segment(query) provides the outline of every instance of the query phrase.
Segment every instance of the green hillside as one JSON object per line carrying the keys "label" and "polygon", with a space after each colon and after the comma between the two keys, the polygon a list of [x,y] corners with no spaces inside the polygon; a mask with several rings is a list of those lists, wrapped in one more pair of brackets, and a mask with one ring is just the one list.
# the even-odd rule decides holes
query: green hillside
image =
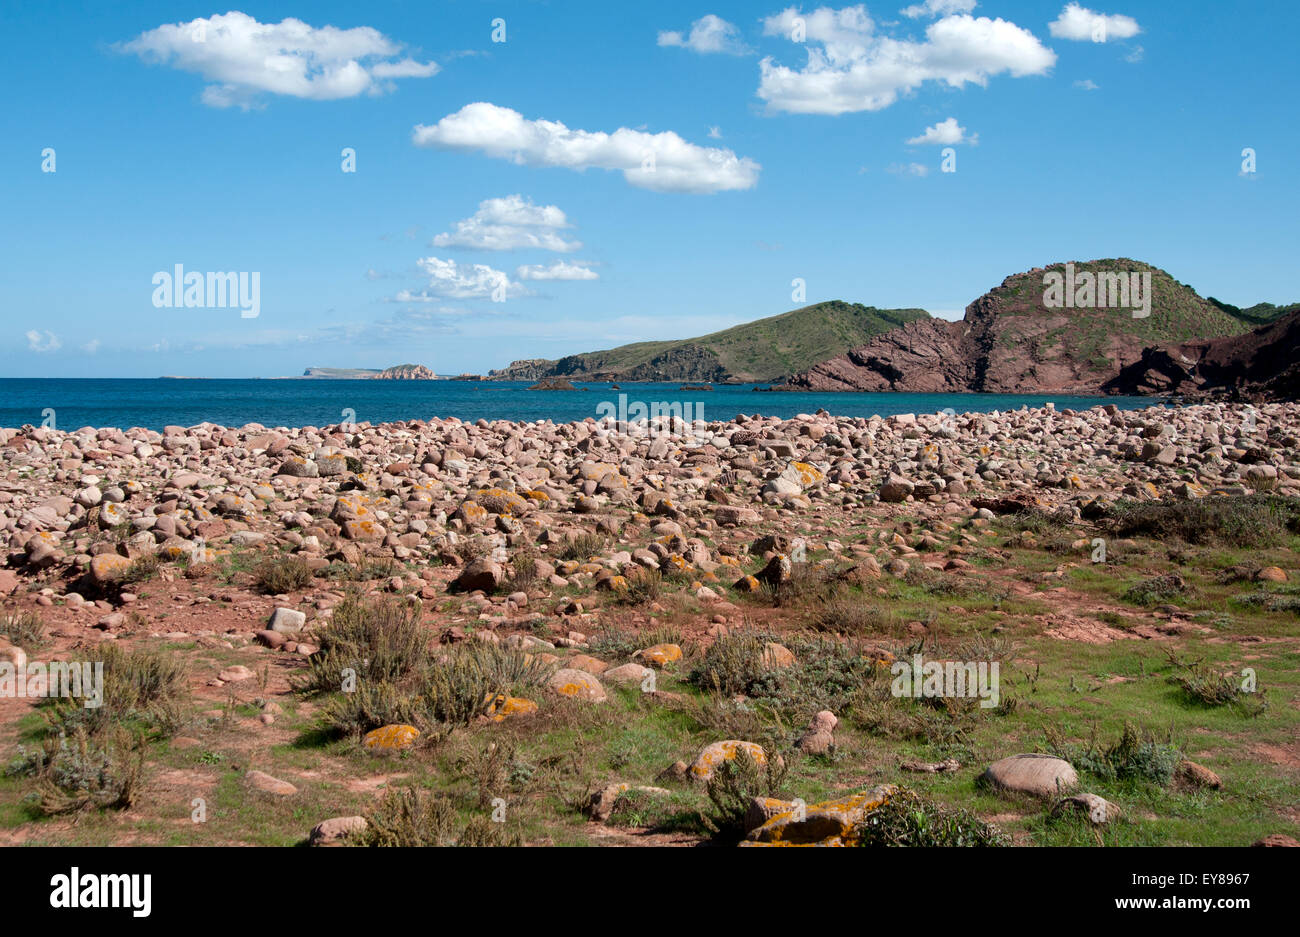
{"label": "green hillside", "polygon": [[1247,308],[1243,308],[1223,302],[1213,297],[1209,297],[1208,301],[1226,313],[1237,318],[1246,323],[1252,328],[1267,324],[1300,309],[1300,303],[1278,306],[1268,302],[1259,303]]}
{"label": "green hillside", "polygon": [[[608,350],[572,355],[554,362],[534,362],[527,376],[605,377],[626,380],[769,381],[805,368],[864,343],[872,337],[913,320],[929,318],[929,313],[920,309],[883,309],[839,301],[823,302],[695,338],[671,341],[633,343]],[[500,378],[512,373],[513,366],[493,374]]]}

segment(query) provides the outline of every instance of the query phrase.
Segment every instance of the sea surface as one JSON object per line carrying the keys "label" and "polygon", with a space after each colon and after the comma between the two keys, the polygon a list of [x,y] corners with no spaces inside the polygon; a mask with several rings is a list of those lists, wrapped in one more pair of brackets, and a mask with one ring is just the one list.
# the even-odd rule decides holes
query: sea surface
{"label": "sea surface", "polygon": [[637,419],[636,403],[691,405],[685,419],[729,420],[739,414],[774,415],[783,418],[824,409],[835,415],[862,417],[915,413],[1006,411],[1053,402],[1057,409],[1084,409],[1109,403],[1128,410],[1161,404],[1155,398],[1046,395],[775,392],[754,392],[755,385],[716,386],[712,391],[681,390],[681,383],[624,383],[618,391],[609,384],[581,384],[577,391],[529,391],[530,382],[214,379],[0,379],[0,427],[51,425],[66,432],[86,426],[161,429],[167,425],[190,426],[204,421],[231,427],[256,422],[268,427],[326,426],[348,421],[369,423],[454,416],[463,420],[574,421],[604,416]]}

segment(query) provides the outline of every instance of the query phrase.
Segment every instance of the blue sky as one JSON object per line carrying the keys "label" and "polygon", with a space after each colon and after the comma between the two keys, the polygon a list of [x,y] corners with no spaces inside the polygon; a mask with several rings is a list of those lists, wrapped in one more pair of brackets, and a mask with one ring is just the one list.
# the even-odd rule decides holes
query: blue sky
{"label": "blue sky", "polygon": [[[114,5],[10,0],[0,8],[8,92],[0,203],[5,265],[0,375],[14,377],[283,376],[311,366],[382,367],[411,360],[443,373],[483,372],[522,357],[552,357],[639,340],[688,337],[795,308],[793,280],[802,279],[807,303],[837,298],[885,307],[919,306],[949,318],[1009,274],[1060,260],[1126,256],[1154,263],[1205,294],[1238,304],[1300,301],[1295,279],[1298,139],[1293,44],[1300,16],[1292,3],[1029,2],[946,0],[821,7],[773,2],[370,2]],[[261,300],[255,319],[230,306],[156,306],[154,275],[184,271],[258,273]],[[1242,172],[1245,147],[1256,151],[1256,172]],[[942,172],[944,147],[955,151],[956,172]],[[355,151],[355,172],[343,172],[344,148]]]}

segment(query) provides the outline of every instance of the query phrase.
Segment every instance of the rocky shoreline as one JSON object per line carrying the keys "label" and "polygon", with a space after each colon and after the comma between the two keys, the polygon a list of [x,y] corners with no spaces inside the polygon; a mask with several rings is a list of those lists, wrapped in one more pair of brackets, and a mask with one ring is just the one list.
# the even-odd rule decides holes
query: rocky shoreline
{"label": "rocky shoreline", "polygon": [[[295,729],[357,730],[362,751],[411,750],[430,779],[446,783],[464,748],[441,749],[446,732],[400,681],[377,686],[399,709],[352,709],[345,693],[314,703],[290,677],[333,682],[339,629],[415,627],[421,640],[403,652],[431,668],[481,667],[487,650],[513,675],[502,690],[469,699],[468,723],[487,733],[504,720],[538,744],[573,720],[626,718],[629,731],[644,731],[646,706],[695,713],[697,754],[588,791],[593,835],[608,838],[631,802],[699,799],[719,766],[747,751],[756,761],[829,757],[870,723],[851,701],[874,692],[875,670],[941,633],[932,613],[896,623],[866,600],[906,605],[909,588],[944,597],[945,616],[991,615],[971,653],[1009,659],[1005,635],[1012,626],[1028,640],[1094,645],[1126,640],[1166,642],[1211,632],[1171,604],[1133,621],[1107,606],[1088,619],[1065,584],[1071,561],[1036,571],[989,567],[988,560],[1036,545],[1025,532],[996,543],[1007,517],[1049,516],[1059,539],[1048,550],[1094,550],[1087,528],[1117,497],[1160,504],[1244,498],[1253,491],[1300,496],[1300,405],[1210,405],[1125,411],[1114,408],[843,418],[820,412],[787,420],[755,416],[698,425],[433,420],[288,429],[250,425],[56,431],[29,426],[0,430],[0,526],[7,546],[0,581],[8,639],[0,637],[0,663],[22,667],[35,653],[78,659],[107,643],[143,648],[164,641],[172,656],[198,662],[193,690],[198,712],[171,744],[182,760],[192,748],[210,759],[185,771],[220,772],[210,752],[242,741],[267,768],[294,735],[276,723],[293,706]],[[789,801],[755,796],[742,823],[747,842],[852,843],[865,834],[864,818],[896,797],[935,810],[892,784],[808,807],[809,822],[791,818]],[[766,672],[794,673],[807,694],[786,700],[785,718],[808,724],[795,743],[720,735],[723,726],[761,734],[743,696],[710,696],[700,674],[744,652],[747,686],[770,688]],[[980,783],[1050,800],[1079,781],[1069,761],[1021,751],[990,764]],[[320,772],[282,765],[275,772],[247,771],[248,797],[293,800],[305,784],[324,795]],[[364,816],[326,818],[309,837],[314,845],[367,834]],[[1120,808],[1087,791],[1055,808],[1090,811],[1093,824],[1111,824]],[[587,716],[626,687],[640,687],[643,701],[623,716]],[[946,756],[930,763],[904,757],[895,771],[949,774],[973,767]],[[0,698],[0,728],[10,733],[35,701]],[[1259,584],[1288,582],[1286,570],[1273,566],[1232,572]],[[808,622],[835,633],[836,648],[798,636]],[[843,669],[843,683],[817,684],[822,666]],[[1210,777],[1215,774],[1184,759],[1179,776]],[[969,819],[982,837],[1001,838],[995,827]],[[345,790],[369,791],[364,778],[347,780]],[[240,700],[257,718],[232,716]],[[406,810],[389,797],[376,810]],[[1051,591],[1052,613],[1034,602]],[[510,681],[536,699],[509,695]],[[1182,589],[1167,575],[1148,582]]]}
{"label": "rocky shoreline", "polygon": [[[1107,405],[1080,412],[1049,408],[986,414],[837,418],[824,412],[788,420],[754,417],[690,427],[665,423],[643,435],[617,432],[592,420],[568,424],[438,420],[327,428],[167,427],[165,431],[98,429],[58,432],[34,427],[0,430],[7,475],[0,481],[0,527],[7,538],[9,570],[105,587],[116,568],[143,554],[188,555],[200,540],[210,548],[233,542],[300,553],[316,566],[378,553],[404,561],[457,565],[456,541],[479,534],[501,557],[530,545],[544,552],[566,528],[604,526],[613,537],[637,528],[645,544],[630,539],[582,570],[560,571],[542,559],[543,581],[590,580],[592,585],[635,566],[665,570],[676,562],[724,580],[736,558],[704,546],[699,535],[756,524],[762,511],[814,512],[823,504],[869,512],[879,503],[916,502],[932,513],[967,516],[977,499],[1016,498],[1078,507],[1095,498],[1193,498],[1265,487],[1300,494],[1300,406],[1279,404],[1245,408],[1215,404],[1126,412]],[[485,560],[462,572],[463,586],[496,586],[504,564]]]}

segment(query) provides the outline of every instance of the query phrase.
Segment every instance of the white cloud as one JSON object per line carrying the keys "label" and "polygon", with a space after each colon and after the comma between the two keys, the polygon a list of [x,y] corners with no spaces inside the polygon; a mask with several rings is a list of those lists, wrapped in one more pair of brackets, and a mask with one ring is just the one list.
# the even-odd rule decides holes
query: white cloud
{"label": "white cloud", "polygon": [[[528,295],[528,291],[517,282],[510,280],[506,273],[484,264],[461,264],[452,260],[445,260],[435,257],[419,258],[418,265],[429,278],[427,290],[418,294],[403,290],[394,299],[399,302],[441,302],[443,298],[464,299],[493,297],[494,292],[505,297]],[[497,291],[504,287],[504,295]]]}
{"label": "white cloud", "polygon": [[1100,87],[1090,79],[1085,79],[1073,81],[1073,87],[1087,91],[1097,90]]}
{"label": "white cloud", "polygon": [[912,162],[907,164],[892,164],[886,168],[886,172],[897,175],[908,175],[920,177],[924,177],[928,175],[929,171],[928,167],[919,163]]}
{"label": "white cloud", "polygon": [[416,125],[413,135],[414,144],[453,150],[480,151],[489,156],[511,160],[520,165],[567,168],[580,171],[590,168],[622,171],[629,184],[659,192],[709,193],[752,188],[757,182],[761,166],[749,158],[739,158],[729,149],[701,147],[687,142],[674,132],[648,133],[621,127],[612,133],[571,129],[558,121],[528,120],[516,111],[482,101],[469,104],[431,126]]}
{"label": "white cloud", "polygon": [[49,331],[30,330],[25,333],[29,348],[33,352],[42,353],[56,351],[62,347],[61,339]]}
{"label": "white cloud", "polygon": [[570,263],[560,260],[547,266],[539,265],[525,265],[517,268],[516,275],[521,280],[547,281],[552,280],[594,280],[599,279],[599,275],[587,266],[587,262],[577,261]]}
{"label": "white cloud", "polygon": [[211,107],[252,106],[260,94],[267,93],[316,100],[328,100],[383,93],[390,79],[433,76],[440,68],[435,64],[397,57],[403,47],[370,26],[342,29],[331,26],[316,28],[290,17],[277,24],[262,23],[242,12],[235,11],[172,25],[162,25],[116,47],[120,51],[136,54],[145,60],[201,75],[209,84],[203,91],[202,100]]}
{"label": "white cloud", "polygon": [[976,0],[924,0],[924,2],[907,7],[901,10],[902,15],[911,18],[944,16],[959,13],[969,13],[976,7]]}
{"label": "white cloud", "polygon": [[751,51],[740,37],[737,27],[715,15],[709,14],[693,23],[689,35],[684,38],[682,33],[674,31],[661,31],[658,35],[658,46],[673,46],[687,48],[698,53],[723,53],[735,55],[746,55]]}
{"label": "white cloud", "polygon": [[556,206],[538,206],[516,193],[508,197],[483,200],[474,216],[457,222],[455,232],[438,234],[433,240],[433,246],[485,250],[509,250],[530,248],[565,253],[581,248],[581,242],[564,238],[558,231],[571,227],[563,211]]}
{"label": "white cloud", "polygon": [[924,144],[947,145],[965,144],[974,145],[978,144],[978,133],[967,137],[965,128],[959,126],[956,118],[950,117],[945,120],[927,128],[922,135],[909,139],[905,142],[910,145],[920,145]]}
{"label": "white cloud", "polygon": [[719,127],[717,126],[710,126],[708,133],[709,138],[714,139],[721,139],[723,135]]}
{"label": "white cloud", "polygon": [[1125,56],[1125,61],[1131,63],[1137,63],[1142,61],[1144,54],[1144,47],[1138,44],[1129,54]]}
{"label": "white cloud", "polygon": [[1102,14],[1086,8],[1075,2],[1071,2],[1062,11],[1056,20],[1049,24],[1049,32],[1054,37],[1068,40],[1104,42],[1114,39],[1128,39],[1141,32],[1137,21],[1132,17],[1120,14]]}
{"label": "white cloud", "polygon": [[821,8],[807,15],[792,7],[763,21],[765,34],[796,38],[802,26],[807,46],[807,64],[801,71],[776,64],[770,56],[761,60],[758,94],[774,110],[798,113],[834,114],[880,110],[893,104],[900,93],[912,91],[927,81],[940,81],[956,89],[970,82],[984,87],[991,76],[1007,73],[1014,77],[1046,74],[1056,62],[1056,55],[1027,30],[1005,20],[965,15],[947,16],[927,26],[925,41],[901,40],[878,34],[863,5],[837,10]]}
{"label": "white cloud", "polygon": [[82,345],[81,348],[86,354],[96,354],[101,345],[101,341],[97,337]]}

